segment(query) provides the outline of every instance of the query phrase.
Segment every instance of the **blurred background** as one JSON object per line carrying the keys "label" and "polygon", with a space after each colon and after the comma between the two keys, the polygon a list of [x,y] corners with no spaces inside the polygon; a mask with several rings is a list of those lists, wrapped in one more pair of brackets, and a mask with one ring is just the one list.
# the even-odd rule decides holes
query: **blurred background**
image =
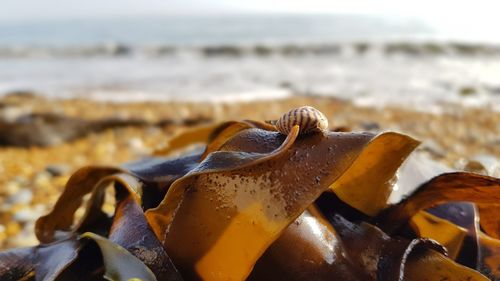
{"label": "blurred background", "polygon": [[500,89],[500,36],[496,29],[500,24],[500,20],[495,13],[497,6],[494,1],[424,1],[412,2],[391,0],[371,1],[328,1],[324,0],[302,1],[259,1],[197,0],[178,1],[136,0],[114,1],[8,0],[3,2],[0,12],[0,93],[23,90],[34,91],[48,97],[87,97],[103,100],[229,100],[277,97],[297,93],[303,93],[341,97],[367,106],[391,103],[432,105],[436,102],[449,102],[482,105],[494,102],[498,110]]}
{"label": "blurred background", "polygon": [[270,1],[188,0],[161,1],[157,0],[3,0],[0,9],[0,248],[37,244],[33,232],[33,221],[50,209],[73,171],[83,165],[116,165],[145,156],[166,143],[171,136],[189,127],[231,119],[276,119],[291,108],[304,105],[315,106],[326,114],[333,129],[372,131],[393,130],[409,134],[423,142],[418,150],[449,168],[473,170],[486,173],[498,173],[500,150],[500,43],[498,3],[485,0],[443,1],[349,0]]}

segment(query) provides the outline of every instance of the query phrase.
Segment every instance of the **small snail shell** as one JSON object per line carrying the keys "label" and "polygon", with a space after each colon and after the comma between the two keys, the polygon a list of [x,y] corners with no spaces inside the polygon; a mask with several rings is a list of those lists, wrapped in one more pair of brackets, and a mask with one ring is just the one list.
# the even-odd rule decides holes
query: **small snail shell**
{"label": "small snail shell", "polygon": [[328,121],[324,114],[318,110],[310,106],[304,106],[291,110],[282,116],[276,121],[275,125],[278,131],[283,134],[288,135],[290,131],[294,125],[299,125],[299,134],[305,134],[315,132],[320,132],[328,129]]}

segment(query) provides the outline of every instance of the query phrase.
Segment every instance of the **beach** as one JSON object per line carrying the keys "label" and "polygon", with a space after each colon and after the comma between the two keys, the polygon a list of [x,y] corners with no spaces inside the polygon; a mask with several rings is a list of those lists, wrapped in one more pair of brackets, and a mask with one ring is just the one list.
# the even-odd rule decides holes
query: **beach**
{"label": "beach", "polygon": [[[0,183],[2,187],[0,198],[0,249],[38,244],[33,232],[33,224],[37,217],[49,211],[62,191],[67,180],[76,169],[88,165],[106,165],[117,166],[129,161],[141,159],[160,149],[176,134],[191,127],[231,120],[274,120],[290,109],[304,105],[310,105],[317,108],[325,114],[329,120],[330,128],[343,131],[394,131],[407,134],[421,141],[418,151],[450,168],[462,169],[474,158],[485,156],[494,159],[500,157],[500,113],[492,110],[454,105],[440,106],[439,113],[422,111],[408,107],[369,107],[356,105],[352,102],[330,97],[296,95],[263,101],[219,102],[106,102],[84,99],[51,99],[25,93],[16,93],[0,98],[0,114],[4,123],[23,119],[25,125],[30,123],[22,116],[51,116],[42,121],[34,122],[35,126],[51,128],[56,120],[76,120],[97,124],[102,120],[120,120],[120,123],[114,122],[105,128],[87,125],[85,133],[57,139],[51,138],[45,147],[39,146],[28,147],[0,146]],[[42,137],[80,128],[72,126],[63,130],[47,129],[50,135],[41,130],[30,131]],[[5,125],[1,125],[2,134],[7,134]],[[110,201],[107,206],[112,210],[113,205]],[[22,128],[22,122],[17,127]],[[11,130],[9,134],[17,133]]]}
{"label": "beach", "polygon": [[[165,146],[173,136],[190,128],[232,120],[275,120],[292,108],[309,105],[321,110],[329,120],[330,130],[379,132],[392,131],[407,134],[421,142],[418,153],[450,169],[469,170],[481,173],[498,173],[500,148],[500,42],[493,34],[481,37],[461,32],[449,33],[419,20],[363,15],[298,15],[259,14],[253,15],[199,16],[148,16],[108,18],[0,21],[0,249],[35,245],[34,221],[50,210],[73,172],[87,165],[117,166],[146,157]],[[105,209],[114,210],[113,202],[106,202]],[[83,208],[76,215],[82,216]]]}

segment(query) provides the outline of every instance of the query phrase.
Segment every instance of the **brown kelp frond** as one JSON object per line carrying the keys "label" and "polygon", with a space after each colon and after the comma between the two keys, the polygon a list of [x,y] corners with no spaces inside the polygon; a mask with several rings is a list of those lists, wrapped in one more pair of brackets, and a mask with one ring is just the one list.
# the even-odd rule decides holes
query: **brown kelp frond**
{"label": "brown kelp frond", "polygon": [[415,193],[400,203],[384,211],[377,220],[382,228],[390,232],[402,226],[414,215],[419,211],[449,201],[466,201],[478,203],[494,204],[500,202],[500,179],[466,172],[456,172],[443,174],[421,185]]}
{"label": "brown kelp frond", "polygon": [[345,173],[336,181],[331,185],[331,189],[335,192],[340,199],[367,215],[374,216],[387,206],[389,197],[392,191],[395,180],[394,178],[397,170],[406,158],[420,143],[408,136],[391,132],[381,134],[372,140],[369,146],[361,152],[353,163]]}
{"label": "brown kelp frond", "polygon": [[[173,185],[159,208],[146,212],[150,221],[160,239],[165,239],[166,248],[176,264],[184,274],[197,274],[202,278],[210,278],[215,274],[229,278],[240,279],[248,275],[254,263],[263,252],[295,218],[350,167],[354,159],[366,149],[373,150],[372,146],[384,146],[385,142],[372,141],[376,136],[372,134],[346,133],[317,133],[306,137],[300,136],[286,148],[282,143],[283,135],[273,132],[252,128],[235,135],[221,147],[219,151],[212,153],[194,170]],[[175,246],[185,240],[197,242],[186,246],[181,249]],[[399,133],[378,136],[382,138],[400,137]],[[229,251],[238,246],[242,251]]]}
{"label": "brown kelp frond", "polygon": [[500,239],[500,220],[498,219],[500,215],[500,202],[497,204],[477,204],[480,215],[480,224],[485,233],[491,237],[496,239]]}
{"label": "brown kelp frond", "polygon": [[102,180],[105,177],[121,171],[119,169],[111,167],[104,167],[100,168],[92,167],[84,167],[75,172],[68,181],[64,190],[50,213],[39,218],[36,223],[35,230],[37,237],[41,242],[46,243],[54,241],[54,235],[56,230],[69,231],[73,224],[74,214],[83,202],[83,197],[87,194],[93,191],[98,182]]}

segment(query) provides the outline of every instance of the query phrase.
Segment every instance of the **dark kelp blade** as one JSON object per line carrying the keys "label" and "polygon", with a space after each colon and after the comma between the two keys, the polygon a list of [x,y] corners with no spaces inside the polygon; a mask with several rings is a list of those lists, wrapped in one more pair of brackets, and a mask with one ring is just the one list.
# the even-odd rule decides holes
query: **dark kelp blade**
{"label": "dark kelp blade", "polygon": [[84,245],[75,239],[75,237],[68,238],[70,239],[61,240],[48,244],[43,244],[37,247],[36,251],[36,255],[38,259],[38,263],[36,267],[36,280],[56,280],[56,279],[62,271],[75,262],[81,249]]}
{"label": "dark kelp blade", "polygon": [[[59,280],[92,280],[99,279],[101,275],[98,264],[96,268],[95,261],[99,262],[104,261],[105,269],[105,273],[104,277],[110,280],[129,280],[132,278],[139,278],[139,280],[157,280],[154,276],[144,264],[125,250],[102,237],[92,233],[86,233],[81,236],[83,239],[78,240],[74,237],[70,239],[60,240],[53,243],[43,245],[27,249],[21,249],[3,253],[0,253],[0,260],[6,267],[1,267],[0,275],[1,279],[6,281],[13,280],[42,280],[46,281]],[[100,253],[93,252],[93,256],[88,256],[84,259],[78,259],[81,253],[88,249],[90,245],[86,240],[91,240],[97,244],[104,259],[100,260]],[[78,275],[74,273],[76,268],[84,268],[88,270],[80,271]],[[92,264],[89,268],[88,264]]]}
{"label": "dark kelp blade", "polygon": [[[433,281],[448,280],[489,280],[477,272],[454,262],[442,254],[446,251],[438,244],[426,239],[412,239],[392,238],[376,227],[368,223],[364,222],[357,224],[348,221],[339,215],[334,215],[327,218],[337,232],[343,243],[346,254],[359,271],[366,271],[371,280],[386,280],[390,281],[411,280],[429,280]],[[422,279],[421,277],[424,272],[433,272]],[[413,258],[419,252],[418,259]],[[420,263],[415,263],[415,261],[425,261]]]}
{"label": "dark kelp blade", "polygon": [[173,281],[182,279],[164,249],[162,245],[154,234],[147,222],[145,217],[143,211],[136,201],[129,197],[125,197],[118,202],[115,213],[109,236],[109,240],[119,245],[128,251],[148,266],[155,275],[158,280],[169,280]]}
{"label": "dark kelp blade", "polygon": [[7,281],[27,280],[34,276],[35,272],[35,268],[37,263],[36,254],[36,247],[30,247],[28,248],[21,248],[0,252],[0,280]]}
{"label": "dark kelp blade", "polygon": [[402,202],[387,209],[375,220],[381,228],[390,233],[405,225],[417,212],[449,201],[466,201],[480,203],[494,204],[500,202],[500,179],[471,173],[460,172],[450,173],[440,175],[421,185],[415,193]]}
{"label": "dark kelp blade", "polygon": [[257,262],[248,280],[262,281],[269,280],[287,280],[291,281],[308,280],[330,280],[334,277],[339,280],[369,280],[365,272],[354,269],[350,261],[349,257],[346,253],[341,240],[333,228],[312,205],[307,210],[302,213],[294,222],[290,224],[280,236],[266,251]]}
{"label": "dark kelp blade", "polygon": [[468,230],[468,231],[475,232],[478,230],[478,219],[479,215],[476,207],[474,203],[468,202],[460,202],[454,201],[438,205],[431,208],[426,209],[426,212],[443,219],[447,220],[456,225]]}
{"label": "dark kelp blade", "polygon": [[108,280],[119,281],[137,280],[146,281],[153,281],[157,280],[152,271],[143,263],[137,258],[120,246],[112,242],[105,238],[93,233],[87,232],[80,236],[81,239],[87,239],[96,243],[100,249],[102,255],[105,268],[104,278]]}
{"label": "dark kelp blade", "polygon": [[437,217],[448,221],[456,226],[466,230],[466,235],[463,241],[462,246],[456,258],[456,261],[471,268],[477,269],[478,260],[480,255],[479,244],[477,240],[480,231],[479,222],[479,215],[476,207],[474,203],[466,202],[450,202],[438,205],[424,211]]}
{"label": "dark kelp blade", "polygon": [[[0,280],[4,281],[17,280],[42,280],[46,281],[59,280],[74,280],[74,278],[65,278],[71,276],[76,276],[64,274],[68,269],[73,268],[79,263],[78,267],[92,268],[96,267],[89,267],[88,264],[100,260],[98,256],[93,258],[90,263],[89,260],[78,260],[82,251],[87,247],[86,243],[78,240],[74,237],[47,244],[43,244],[36,247],[17,249],[0,253]],[[79,280],[90,280],[91,272],[87,270],[82,272],[77,276]]]}
{"label": "dark kelp blade", "polygon": [[[285,140],[282,134],[259,129],[248,129],[236,134],[217,151],[209,154],[205,160],[194,170],[173,184],[166,197],[157,209],[149,210],[146,214],[158,237],[163,240],[169,254],[181,272],[190,278],[217,279],[224,278],[242,279],[247,276],[255,262],[265,250],[293,220],[297,217],[351,165],[353,161],[370,143],[376,137],[372,134],[360,133],[325,133],[300,136],[295,140],[297,129]],[[184,247],[178,248],[179,243],[184,243]]]}
{"label": "dark kelp blade", "polygon": [[173,182],[186,174],[191,170],[198,165],[203,151],[202,149],[194,149],[176,157],[149,157],[145,159],[124,164],[122,167],[126,172],[138,178],[143,183],[142,206],[144,210],[156,207],[164,197],[168,189]]}
{"label": "dark kelp blade", "polygon": [[201,159],[202,151],[198,149],[196,149],[174,158],[158,157],[151,157],[137,161],[132,162],[122,165],[123,169],[133,175],[145,182],[152,183],[158,183],[164,185],[168,184],[185,175],[197,165]]}
{"label": "dark kelp blade", "polygon": [[[500,263],[500,241],[482,233],[479,227],[479,214],[474,204],[467,202],[454,202],[441,205],[427,210],[427,212],[421,211],[411,219],[410,225],[415,229],[421,230],[425,228],[435,230],[432,232],[427,231],[427,237],[433,238],[438,237],[449,240],[453,233],[464,232],[465,236],[461,242],[459,250],[456,257],[456,261],[470,268],[474,268],[490,278],[495,280],[500,278],[500,270],[498,270]],[[447,224],[447,228],[438,228],[438,225],[432,224],[423,224],[417,218],[423,215],[429,217],[434,221],[440,220]]]}

